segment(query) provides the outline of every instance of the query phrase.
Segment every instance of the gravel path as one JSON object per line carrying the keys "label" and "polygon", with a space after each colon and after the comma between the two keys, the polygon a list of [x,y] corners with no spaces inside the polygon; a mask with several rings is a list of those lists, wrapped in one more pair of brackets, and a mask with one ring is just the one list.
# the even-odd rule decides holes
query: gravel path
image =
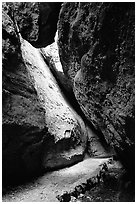
{"label": "gravel path", "polygon": [[43,176],[40,177],[32,182],[31,182],[27,184],[21,185],[15,188],[15,187],[11,190],[5,195],[3,197],[3,202],[56,202],[58,201],[56,197],[58,194],[62,194],[64,191],[68,191],[73,189],[74,187],[83,182],[86,182],[87,179],[91,177],[96,175],[99,170],[99,166],[103,163],[108,161],[108,159],[102,159],[88,158],[83,161],[77,164],[70,167],[59,170],[52,172],[47,173]]}

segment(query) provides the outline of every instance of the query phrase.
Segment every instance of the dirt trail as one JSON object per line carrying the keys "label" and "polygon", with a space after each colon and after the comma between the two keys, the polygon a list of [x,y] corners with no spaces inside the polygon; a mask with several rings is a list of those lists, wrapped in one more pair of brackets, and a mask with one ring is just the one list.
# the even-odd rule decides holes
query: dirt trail
{"label": "dirt trail", "polygon": [[3,197],[3,201],[6,202],[56,202],[58,201],[56,197],[58,194],[62,194],[64,191],[68,191],[73,189],[74,187],[83,182],[86,182],[87,179],[91,177],[96,175],[99,170],[99,166],[103,163],[108,161],[108,159],[100,159],[88,158],[83,161],[77,164],[70,167],[59,170],[58,171],[50,172],[27,184],[21,185],[15,188],[15,187],[5,195]]}

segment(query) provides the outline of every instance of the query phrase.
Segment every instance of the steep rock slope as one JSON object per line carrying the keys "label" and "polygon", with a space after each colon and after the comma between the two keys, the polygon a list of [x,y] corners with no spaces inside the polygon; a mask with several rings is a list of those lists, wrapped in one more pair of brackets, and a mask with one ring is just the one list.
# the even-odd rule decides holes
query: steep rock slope
{"label": "steep rock slope", "polygon": [[64,72],[70,80],[76,97],[83,111],[87,117],[92,123],[96,129],[101,130],[104,136],[106,141],[114,147],[120,157],[122,162],[129,170],[134,171],[134,156],[135,152],[134,150],[135,122],[134,111],[135,113],[134,104],[134,88],[135,80],[134,66],[135,22],[135,3],[85,3],[81,2],[79,3],[64,3],[61,9],[58,26],[58,31],[59,41],[58,41],[60,57]]}
{"label": "steep rock slope", "polygon": [[23,38],[30,42],[34,47],[44,47],[54,42],[54,39],[57,28],[57,24],[59,12],[61,7],[61,3],[57,2],[3,2],[2,7],[3,11],[12,19],[15,24],[17,23],[19,29],[21,33]]}
{"label": "steep rock slope", "polygon": [[57,168],[70,165],[82,160],[83,159],[86,143],[87,134],[84,122],[79,117],[79,122],[75,117],[66,103],[56,82],[48,67],[45,63],[38,49],[34,48],[31,44],[24,40],[19,32],[19,27],[9,16],[4,10],[3,12],[3,58],[3,67],[2,102],[2,126],[3,136],[2,153],[3,183],[18,181],[25,178],[26,175],[30,176],[38,173],[44,170]]}

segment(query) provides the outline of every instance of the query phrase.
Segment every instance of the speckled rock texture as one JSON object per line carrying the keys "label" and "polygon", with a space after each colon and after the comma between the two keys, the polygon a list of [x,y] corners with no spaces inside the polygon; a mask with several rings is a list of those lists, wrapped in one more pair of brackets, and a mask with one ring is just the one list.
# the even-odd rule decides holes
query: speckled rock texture
{"label": "speckled rock texture", "polygon": [[59,12],[61,7],[61,3],[57,2],[3,2],[2,7],[3,11],[12,19],[14,23],[17,23],[19,30],[21,33],[23,38],[30,42],[34,47],[44,47],[54,42],[54,39],[57,28],[57,24]]}
{"label": "speckled rock texture", "polygon": [[134,162],[135,151],[134,147],[135,131],[135,100],[134,102],[135,78],[134,62],[135,50],[134,46],[135,44],[135,3],[89,3],[79,2],[71,3],[64,3],[61,10],[58,24],[59,50],[60,57],[64,72],[69,78],[73,88],[75,96],[87,118],[90,120],[96,129],[101,130],[104,136],[106,141],[114,147],[125,167],[134,172]]}
{"label": "speckled rock texture", "polygon": [[45,63],[38,49],[33,47],[30,43],[23,39],[20,33],[18,24],[14,22],[3,9],[3,28],[3,48],[2,97],[2,146],[2,159],[3,183],[15,182],[23,179],[27,176],[31,176],[40,172],[50,169],[58,168],[71,165],[83,159],[86,144],[87,136],[85,125],[81,118],[77,119],[65,101],[55,79],[51,73],[48,67]]}

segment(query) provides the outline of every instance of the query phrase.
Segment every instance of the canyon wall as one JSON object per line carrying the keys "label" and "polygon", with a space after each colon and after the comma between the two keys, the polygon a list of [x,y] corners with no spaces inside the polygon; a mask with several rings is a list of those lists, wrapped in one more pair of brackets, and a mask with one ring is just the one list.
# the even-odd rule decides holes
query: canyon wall
{"label": "canyon wall", "polygon": [[[61,7],[61,3],[57,2],[7,2],[3,2],[2,7],[3,12],[17,25],[22,37],[32,44],[35,47],[45,47],[50,44],[54,42],[54,39],[57,28],[57,24],[59,12]],[[6,19],[4,18],[3,17],[4,25]],[[2,35],[5,35],[4,31]]]}
{"label": "canyon wall", "polygon": [[58,42],[60,58],[64,72],[69,79],[73,89],[76,98],[79,103],[81,108],[88,119],[89,119],[96,129],[102,132],[108,144],[114,147],[125,167],[130,171],[134,171],[135,141],[135,90],[135,66],[134,68],[135,56],[135,3],[103,3],[99,2],[93,3],[76,2],[74,3],[70,2],[64,3],[61,9],[58,25]]}
{"label": "canyon wall", "polygon": [[[58,45],[60,58],[64,72],[62,86],[69,82],[69,86],[65,90],[73,91],[82,111],[88,120],[100,134],[108,145],[110,145],[114,148],[125,167],[133,173],[134,169],[135,143],[135,103],[134,99],[135,81],[134,59],[135,51],[135,3],[103,3],[65,2],[61,8],[61,3],[51,2],[38,3],[30,2],[9,2],[2,5],[2,91],[2,125],[3,137],[2,141],[3,167],[3,181],[6,182],[22,179],[24,175],[31,175],[45,170],[58,168],[73,164],[83,159],[85,151],[87,147],[87,131],[83,120],[78,116],[76,116],[64,99],[62,92],[55,79],[45,62],[38,48],[44,47],[54,42],[58,21]],[[94,150],[94,145],[90,143],[91,149]]]}

